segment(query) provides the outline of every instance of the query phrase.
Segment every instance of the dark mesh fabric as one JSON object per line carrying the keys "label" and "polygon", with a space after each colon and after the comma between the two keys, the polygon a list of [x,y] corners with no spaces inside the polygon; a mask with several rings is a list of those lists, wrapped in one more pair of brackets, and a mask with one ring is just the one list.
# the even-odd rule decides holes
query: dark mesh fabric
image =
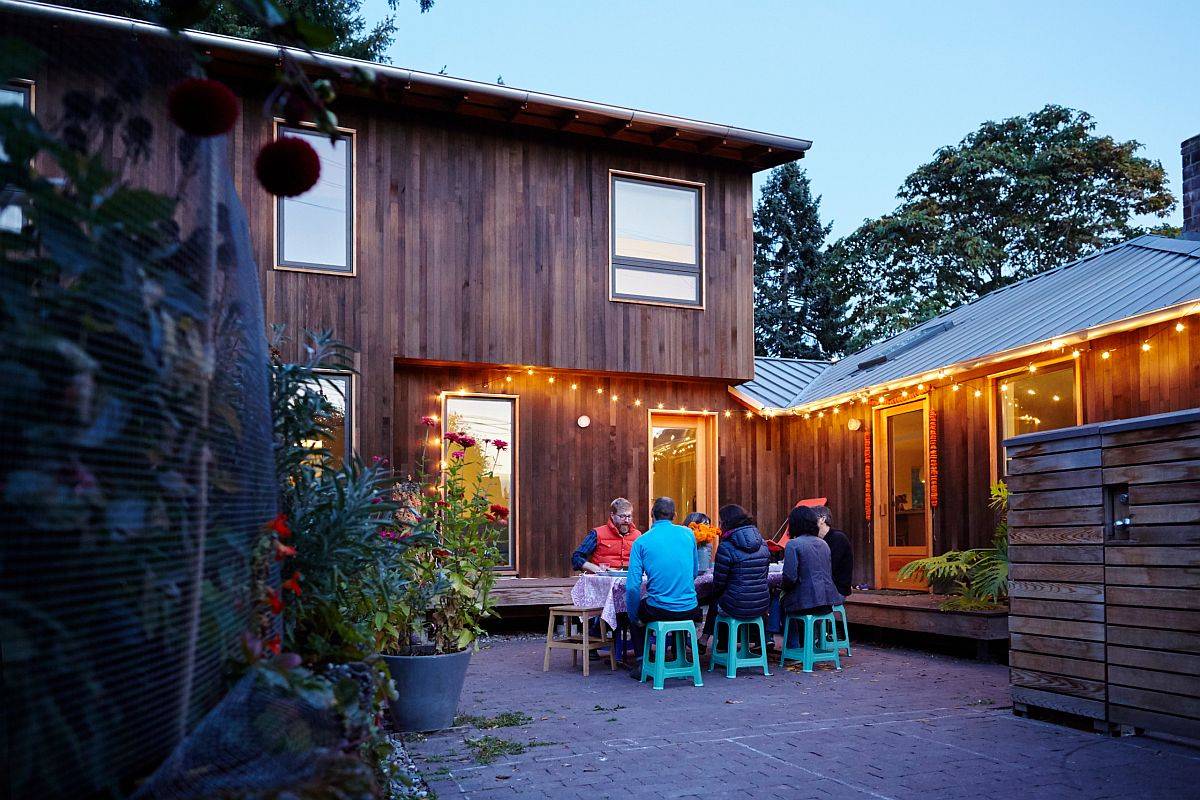
{"label": "dark mesh fabric", "polygon": [[[115,178],[92,198],[97,207],[109,201],[113,218],[85,222],[37,197],[23,197],[24,239],[7,232],[0,267],[0,418],[0,603],[3,651],[4,779],[14,798],[127,797],[196,726],[215,746],[255,729],[264,749],[273,717],[306,712],[280,709],[271,698],[245,683],[231,696],[230,664],[244,632],[253,629],[250,574],[253,544],[276,511],[261,298],[243,213],[228,173],[225,137],[203,140],[182,136],[165,115],[167,88],[196,69],[194,54],[171,40],[48,22],[5,8],[0,14],[0,36],[35,46],[45,57],[27,78],[37,121],[61,141],[95,155]],[[262,699],[260,712],[227,729],[202,719],[220,703],[236,705]],[[64,196],[90,192],[41,156],[36,166],[52,177]],[[166,201],[170,223],[143,232],[133,220],[152,219]],[[315,742],[332,736],[311,725]]]}

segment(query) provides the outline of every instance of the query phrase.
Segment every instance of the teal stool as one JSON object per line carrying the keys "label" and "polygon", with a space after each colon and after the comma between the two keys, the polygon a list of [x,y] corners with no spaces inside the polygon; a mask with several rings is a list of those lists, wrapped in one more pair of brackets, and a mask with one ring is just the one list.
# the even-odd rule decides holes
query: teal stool
{"label": "teal stool", "polygon": [[[686,657],[686,646],[690,642],[696,654],[697,635],[694,622],[690,620],[683,621],[658,621],[650,623],[646,627],[640,682],[645,682],[648,676],[652,677],[654,690],[663,690],[665,678],[676,677],[691,677],[695,686],[699,687],[703,685],[699,660],[695,658],[689,662]],[[671,662],[666,662],[667,637],[674,635],[675,657]],[[649,656],[652,635],[656,643],[654,660],[652,664]]]}
{"label": "teal stool", "polygon": [[841,620],[841,626],[839,631],[835,623],[835,643],[839,651],[844,648],[848,657],[852,656],[851,649],[846,610],[844,604],[834,605],[832,610],[835,616],[840,614]]}
{"label": "teal stool", "polygon": [[[751,620],[734,619],[722,613],[717,616],[715,624],[714,647],[710,657],[709,672],[713,671],[716,664],[723,664],[726,668],[726,677],[731,679],[736,677],[738,667],[761,667],[765,676],[769,676],[764,622],[761,617]],[[749,635],[752,628],[757,628],[759,643],[762,649],[759,656],[752,656],[749,649]],[[726,627],[727,635],[725,640],[726,648],[722,651],[718,646],[722,624]],[[732,645],[737,642],[735,650]]]}
{"label": "teal stool", "polygon": [[[839,649],[833,645],[836,639],[834,614],[820,615],[786,616],[783,633],[783,648],[780,661],[782,667],[788,659],[800,661],[804,672],[812,672],[814,663],[833,662],[837,670],[841,670]],[[800,647],[788,647],[790,628],[793,621],[802,626]]]}

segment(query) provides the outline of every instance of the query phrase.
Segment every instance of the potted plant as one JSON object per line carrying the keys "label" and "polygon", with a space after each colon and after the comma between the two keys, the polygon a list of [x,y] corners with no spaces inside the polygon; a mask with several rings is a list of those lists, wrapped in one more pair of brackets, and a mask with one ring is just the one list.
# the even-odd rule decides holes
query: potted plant
{"label": "potted plant", "polygon": [[[476,638],[483,633],[482,620],[491,614],[494,603],[490,594],[501,557],[498,545],[501,528],[507,525],[508,508],[490,502],[484,488],[492,474],[498,454],[509,445],[501,440],[478,440],[464,433],[451,431],[444,437],[453,449],[435,470],[427,470],[423,458],[418,480],[398,485],[394,498],[399,506],[394,525],[380,534],[399,543],[418,535],[422,544],[408,548],[390,579],[382,583],[385,597],[372,618],[378,649],[390,670],[398,697],[390,703],[394,726],[403,731],[437,730],[451,726]],[[425,425],[436,425],[436,419],[424,418]]]}

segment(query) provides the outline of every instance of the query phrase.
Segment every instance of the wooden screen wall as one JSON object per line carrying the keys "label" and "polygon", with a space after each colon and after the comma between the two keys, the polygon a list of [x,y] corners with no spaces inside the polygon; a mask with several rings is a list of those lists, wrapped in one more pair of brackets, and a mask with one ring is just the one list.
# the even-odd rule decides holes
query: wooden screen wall
{"label": "wooden screen wall", "polygon": [[1011,641],[1010,665],[1014,704],[1066,711],[1116,725],[1162,731],[1200,739],[1200,539],[1200,410],[1094,425],[1017,438],[1013,447],[1010,552],[1012,562]]}

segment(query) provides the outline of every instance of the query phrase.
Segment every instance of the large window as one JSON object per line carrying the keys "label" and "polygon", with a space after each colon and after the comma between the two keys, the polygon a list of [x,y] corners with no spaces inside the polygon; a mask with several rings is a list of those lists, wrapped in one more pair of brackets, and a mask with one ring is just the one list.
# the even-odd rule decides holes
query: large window
{"label": "large window", "polygon": [[698,185],[666,182],[614,173],[611,177],[611,298],[676,305],[701,306],[703,301],[702,240],[702,187]]}
{"label": "large window", "polygon": [[[1072,360],[1039,366],[1033,370],[994,377],[994,382],[997,408],[998,432],[1000,441],[1023,434],[1069,427],[1080,424],[1076,374],[1077,360]],[[1007,455],[1002,445],[998,445],[1000,476],[1007,474]]]}
{"label": "large window", "polygon": [[317,442],[308,443],[312,446],[323,445],[330,455],[334,468],[340,468],[351,455],[353,451],[353,382],[351,373],[335,372],[320,373],[310,385],[311,390],[319,393],[326,401],[327,413],[319,419],[331,431]]}
{"label": "large window", "polygon": [[[9,84],[0,86],[0,106],[22,106],[27,109],[31,109],[32,95],[32,86],[27,84]],[[24,220],[23,212],[20,206],[13,201],[19,198],[9,197],[5,191],[2,202],[6,203],[0,209],[0,229],[15,232],[19,232],[23,226]],[[0,140],[0,162],[7,162],[7,154],[4,149],[3,142]]]}
{"label": "large window", "polygon": [[354,160],[353,133],[346,132],[336,141],[314,130],[281,127],[278,134],[304,139],[316,150],[321,162],[320,177],[313,189],[297,197],[279,199],[277,208],[278,266],[287,268],[349,274],[354,272]]}
{"label": "large window", "polygon": [[[444,411],[444,432],[466,433],[476,440],[477,444],[464,450],[459,445],[453,445],[453,451],[463,450],[464,473],[469,485],[483,487],[490,503],[504,506],[509,509],[507,530],[501,532],[497,543],[501,554],[501,567],[514,567],[516,514],[514,482],[516,398],[464,395],[446,396]],[[504,443],[503,449],[495,446],[497,439]],[[491,473],[489,477],[484,477],[485,472]],[[445,457],[452,457],[448,450]]]}

